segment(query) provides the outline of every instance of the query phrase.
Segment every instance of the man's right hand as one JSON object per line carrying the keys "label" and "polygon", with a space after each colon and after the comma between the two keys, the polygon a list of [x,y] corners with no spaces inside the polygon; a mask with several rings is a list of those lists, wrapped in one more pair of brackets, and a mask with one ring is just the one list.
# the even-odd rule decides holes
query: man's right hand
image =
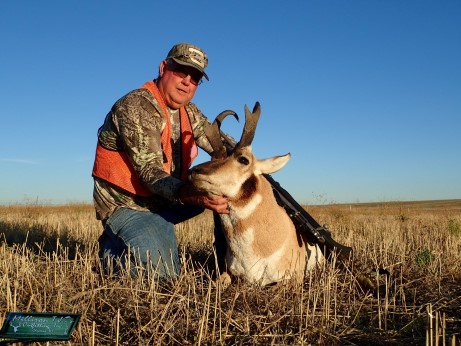
{"label": "man's right hand", "polygon": [[211,210],[220,214],[229,214],[228,198],[222,196],[210,195],[202,191],[197,190],[192,184],[186,183],[179,188],[178,198],[181,203],[186,204],[198,205]]}

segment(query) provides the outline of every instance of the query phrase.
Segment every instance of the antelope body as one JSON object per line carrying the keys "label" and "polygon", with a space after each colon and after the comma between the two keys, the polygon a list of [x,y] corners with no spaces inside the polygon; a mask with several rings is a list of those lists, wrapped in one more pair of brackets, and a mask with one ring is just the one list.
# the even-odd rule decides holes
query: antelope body
{"label": "antelope body", "polygon": [[[309,244],[303,235],[299,233],[283,208],[278,205],[270,184],[263,175],[274,173],[283,167],[290,158],[290,154],[259,160],[252,153],[251,144],[260,113],[259,102],[251,114],[245,106],[246,121],[242,137],[231,153],[227,156],[221,141],[219,129],[220,119],[214,123],[214,132],[218,134],[214,141],[215,153],[212,160],[196,166],[191,170],[190,180],[199,189],[215,195],[227,196],[229,203],[229,214],[221,214],[220,216],[227,243],[226,261],[227,269],[231,275],[239,277],[251,282],[258,282],[264,285],[292,277],[302,280],[305,270],[311,269],[324,258],[318,246]],[[228,273],[223,273],[221,280],[229,281]]]}

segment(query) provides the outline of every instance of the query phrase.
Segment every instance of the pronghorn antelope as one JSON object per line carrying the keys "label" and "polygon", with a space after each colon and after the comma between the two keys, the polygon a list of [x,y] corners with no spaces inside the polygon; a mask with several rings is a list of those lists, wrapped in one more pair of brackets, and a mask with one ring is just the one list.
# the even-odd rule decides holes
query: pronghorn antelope
{"label": "pronghorn antelope", "polygon": [[263,174],[271,174],[282,168],[290,158],[290,154],[263,159],[257,159],[252,152],[251,145],[260,113],[260,106],[257,102],[252,113],[245,105],[245,124],[240,140],[228,156],[222,142],[219,127],[224,117],[234,113],[229,111],[222,113],[208,130],[214,150],[212,160],[193,167],[190,174],[190,180],[199,189],[215,195],[222,195],[229,199],[229,213],[220,215],[227,242],[226,263],[228,272],[222,273],[220,280],[227,285],[230,281],[229,274],[264,285],[293,277],[302,280],[305,270],[311,269],[324,259],[320,247],[308,243],[303,234],[299,233],[283,208],[278,205],[269,182],[264,178]]}

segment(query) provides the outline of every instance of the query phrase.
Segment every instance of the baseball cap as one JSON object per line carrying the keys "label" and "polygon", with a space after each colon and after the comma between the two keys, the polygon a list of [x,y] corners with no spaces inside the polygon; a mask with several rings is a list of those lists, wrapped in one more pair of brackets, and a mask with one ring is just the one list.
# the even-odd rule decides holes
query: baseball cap
{"label": "baseball cap", "polygon": [[187,43],[180,43],[175,45],[174,45],[168,53],[166,59],[171,59],[177,63],[181,65],[189,66],[194,68],[201,72],[206,79],[210,80],[205,72],[205,68],[207,67],[208,63],[208,58],[206,53],[200,48],[194,45]]}

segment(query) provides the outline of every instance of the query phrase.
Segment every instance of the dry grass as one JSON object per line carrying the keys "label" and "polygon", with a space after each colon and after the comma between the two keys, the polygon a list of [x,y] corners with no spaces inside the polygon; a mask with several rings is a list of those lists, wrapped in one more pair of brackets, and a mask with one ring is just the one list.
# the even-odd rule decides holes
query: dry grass
{"label": "dry grass", "polygon": [[[8,311],[47,311],[80,313],[82,317],[69,345],[154,345],[168,344],[282,345],[288,344],[351,345],[418,345],[442,343],[459,345],[461,328],[461,200],[450,201],[312,206],[307,209],[319,222],[329,224],[336,240],[355,247],[354,258],[343,265],[334,261],[307,275],[303,286],[293,283],[263,288],[239,281],[224,291],[211,280],[215,261],[212,252],[212,223],[210,214],[180,225],[177,229],[183,261],[182,274],[175,283],[163,283],[149,277],[131,279],[126,272],[114,277],[103,276],[99,265],[97,240],[102,226],[95,220],[92,207],[88,205],[48,206],[35,205],[0,206],[0,302],[2,317]],[[375,292],[364,292],[356,283],[353,273],[365,269],[381,287]],[[371,271],[381,266],[392,272],[388,280]]]}

